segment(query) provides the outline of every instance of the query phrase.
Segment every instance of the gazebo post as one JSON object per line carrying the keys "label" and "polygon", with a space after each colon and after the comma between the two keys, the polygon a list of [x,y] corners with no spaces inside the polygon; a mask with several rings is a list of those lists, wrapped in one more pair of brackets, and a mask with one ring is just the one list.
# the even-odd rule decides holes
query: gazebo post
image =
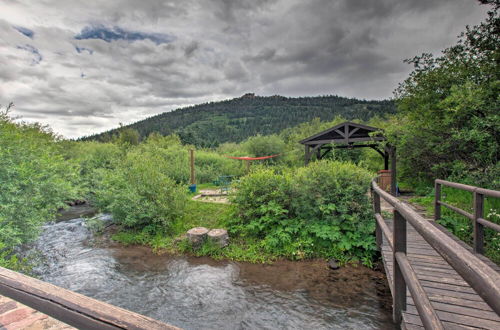
{"label": "gazebo post", "polygon": [[321,158],[321,146],[317,148],[316,151],[317,160],[320,160]]}

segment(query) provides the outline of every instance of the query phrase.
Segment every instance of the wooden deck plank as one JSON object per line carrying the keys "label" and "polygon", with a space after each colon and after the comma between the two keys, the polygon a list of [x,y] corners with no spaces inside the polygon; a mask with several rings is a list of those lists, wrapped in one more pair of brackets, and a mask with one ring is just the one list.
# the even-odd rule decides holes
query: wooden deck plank
{"label": "wooden deck plank", "polygon": [[[407,252],[408,258],[440,319],[446,329],[500,329],[500,317],[469,285],[420,235],[411,225],[407,223]],[[407,309],[403,316],[402,329],[424,329],[410,293],[407,289]],[[392,289],[393,257],[391,248],[384,236],[381,251],[382,257],[390,288]],[[480,255],[480,259],[498,272],[500,268],[485,257]],[[434,225],[456,241],[460,241],[441,226],[429,220]],[[386,219],[387,226],[392,230],[392,219]],[[470,251],[472,250],[466,243],[459,243]]]}

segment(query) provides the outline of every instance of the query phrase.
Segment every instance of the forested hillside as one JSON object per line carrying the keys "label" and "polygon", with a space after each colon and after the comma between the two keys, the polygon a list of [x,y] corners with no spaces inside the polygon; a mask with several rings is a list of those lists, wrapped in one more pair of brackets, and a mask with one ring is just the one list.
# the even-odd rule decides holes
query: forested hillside
{"label": "forested hillside", "polygon": [[[279,96],[262,97],[251,94],[247,94],[242,97],[224,101],[207,103],[184,108],[154,116],[127,126],[138,131],[142,139],[153,132],[157,132],[163,135],[174,133],[179,135],[183,143],[192,144],[201,147],[214,147],[225,142],[240,142],[247,138],[258,134],[267,135],[280,132],[285,129],[316,118],[323,120],[332,120],[335,116],[340,116],[346,119],[356,119],[364,121],[376,116],[395,113],[395,107],[392,101],[369,101],[332,96],[290,98]],[[89,140],[108,141],[119,132],[117,128],[104,133],[82,138],[82,140]]]}

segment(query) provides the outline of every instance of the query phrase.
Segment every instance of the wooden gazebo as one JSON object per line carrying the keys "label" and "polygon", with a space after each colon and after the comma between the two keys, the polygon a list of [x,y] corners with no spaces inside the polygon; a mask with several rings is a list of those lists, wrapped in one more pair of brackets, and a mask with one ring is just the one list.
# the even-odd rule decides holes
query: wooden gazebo
{"label": "wooden gazebo", "polygon": [[384,159],[384,169],[388,170],[390,161],[391,179],[391,194],[396,196],[396,157],[395,148],[386,144],[381,146],[381,142],[386,140],[381,129],[374,127],[364,125],[350,122],[345,122],[331,128],[316,134],[300,141],[305,147],[305,164],[307,165],[313,156],[316,155],[316,159],[323,159],[329,152],[335,148],[342,149],[348,149],[366,147],[371,148],[378,152]]}

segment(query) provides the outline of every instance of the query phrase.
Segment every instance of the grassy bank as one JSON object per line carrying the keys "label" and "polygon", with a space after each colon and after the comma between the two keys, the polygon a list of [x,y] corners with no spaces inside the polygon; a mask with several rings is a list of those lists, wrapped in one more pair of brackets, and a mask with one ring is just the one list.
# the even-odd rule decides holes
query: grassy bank
{"label": "grassy bank", "polygon": [[177,254],[186,253],[198,256],[210,256],[216,259],[225,259],[242,261],[266,263],[275,260],[277,257],[265,252],[259,245],[259,241],[232,237],[228,246],[222,249],[207,243],[203,244],[199,249],[193,250],[184,237],[185,233],[190,229],[194,227],[201,226],[208,228],[222,228],[226,227],[226,222],[231,213],[231,205],[227,204],[201,202],[189,200],[186,206],[186,211],[184,215],[173,222],[169,232],[152,234],[144,230],[121,229],[119,232],[112,236],[112,239],[126,245],[134,245],[136,244],[150,246],[156,253],[172,253]]}
{"label": "grassy bank", "polygon": [[[452,232],[456,236],[463,241],[472,246],[473,240],[473,228],[471,220],[455,212],[450,210],[443,206],[441,211],[442,215],[442,219],[438,222]],[[449,204],[453,205],[470,213],[473,213],[473,193],[444,186],[442,188],[442,200]],[[500,234],[488,228],[485,228],[485,255],[497,264],[500,264]],[[495,223],[500,224],[500,200],[493,198],[485,198],[484,211],[484,218]],[[417,196],[410,201],[420,205],[426,208],[428,215],[432,217],[434,213],[434,190],[424,196]]]}

